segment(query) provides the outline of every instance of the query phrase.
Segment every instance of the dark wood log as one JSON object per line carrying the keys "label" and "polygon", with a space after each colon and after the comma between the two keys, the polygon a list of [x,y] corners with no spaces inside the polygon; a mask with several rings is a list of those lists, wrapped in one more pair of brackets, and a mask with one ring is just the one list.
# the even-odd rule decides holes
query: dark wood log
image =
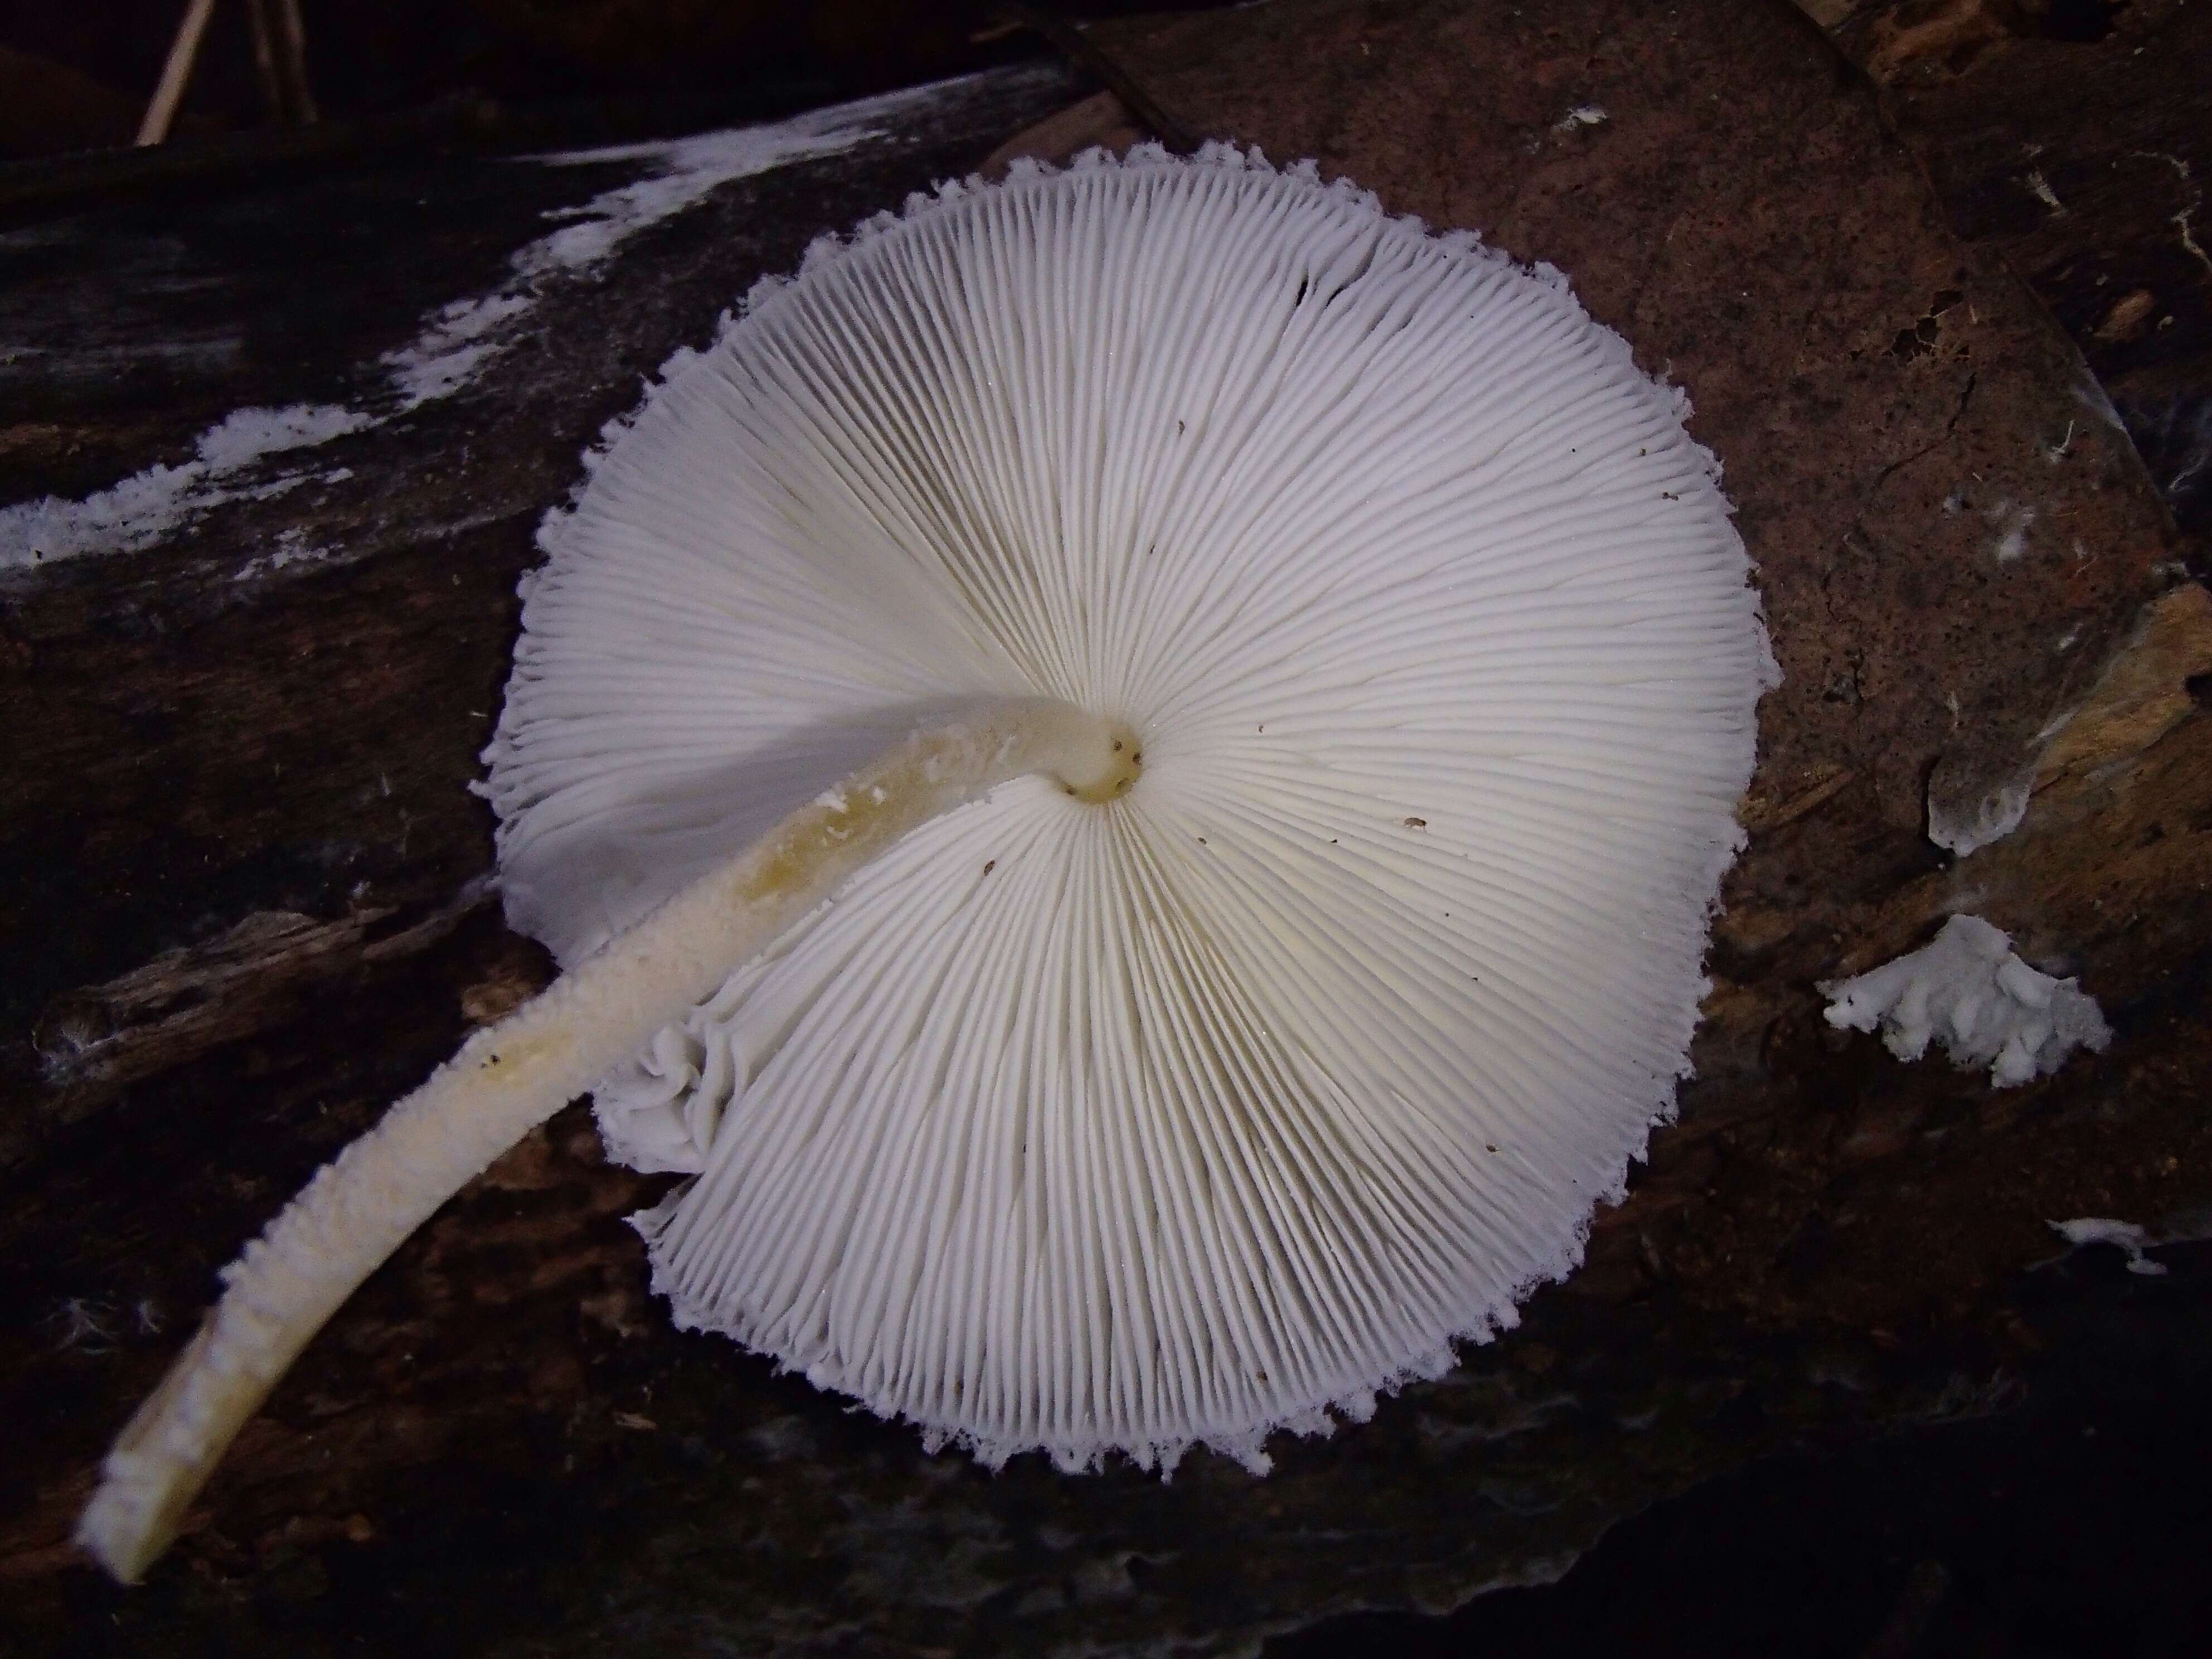
{"label": "dark wood log", "polygon": [[2185,0],[2034,6],[1963,0],[1936,7],[1829,2],[1827,21],[1838,46],[1883,87],[1886,101],[1965,240],[2001,251],[2074,339],[2127,423],[2182,526],[2199,539],[2212,533],[2212,237],[2207,237],[2206,180],[2212,176],[2212,121],[2206,120],[2206,64],[2212,61],[2212,15]]}

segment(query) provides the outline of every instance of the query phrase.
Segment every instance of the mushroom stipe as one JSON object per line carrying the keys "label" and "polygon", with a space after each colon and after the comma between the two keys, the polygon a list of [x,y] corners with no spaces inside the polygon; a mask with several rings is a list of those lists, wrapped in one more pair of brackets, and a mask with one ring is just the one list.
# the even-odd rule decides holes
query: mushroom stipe
{"label": "mushroom stipe", "polygon": [[453,1194],[658,1030],[671,1013],[710,994],[736,963],[756,956],[861,866],[916,826],[1016,776],[1041,772],[1087,802],[1110,799],[1132,771],[1121,750],[1127,729],[1048,699],[1012,701],[915,733],[882,761],[793,813],[728,864],[697,879],[512,1014],[475,1033],[447,1063],[322,1171],[224,1273],[225,1294],[178,1362],[118,1438],[80,1528],[80,1539],[117,1577],[133,1583],[171,1540],[184,1510],[234,1436],[313,1334],[367,1277]]}
{"label": "mushroom stipe", "polygon": [[1517,1299],[1577,1262],[1595,1201],[1616,1194],[1686,1070],[1709,922],[1774,667],[1714,464],[1682,429],[1688,407],[1577,305],[1557,274],[1383,215],[1372,196],[1218,145],[1184,161],[1153,148],[941,189],[812,250],[795,279],[763,284],[706,354],[683,354],[543,542],[489,775],[509,922],[547,941],[567,971],[544,995],[484,1031],[318,1176],[226,1273],[222,1301],[112,1449],[79,1537],[118,1577],[135,1580],[168,1541],[227,1445],[314,1332],[411,1231],[530,1127],[587,1089],[616,1156],[694,1176],[637,1222],[679,1324],[720,1331],[990,1464],[1036,1449],[1072,1471],[1117,1454],[1163,1470],[1202,1443],[1263,1471],[1273,1431],[1321,1431],[1515,1321]]}

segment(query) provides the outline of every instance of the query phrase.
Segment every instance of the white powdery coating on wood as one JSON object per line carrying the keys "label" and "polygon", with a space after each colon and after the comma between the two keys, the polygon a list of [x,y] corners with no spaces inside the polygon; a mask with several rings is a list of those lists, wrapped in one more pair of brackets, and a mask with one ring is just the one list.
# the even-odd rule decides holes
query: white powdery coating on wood
{"label": "white powdery coating on wood", "polygon": [[2078,1046],[2102,1053],[2113,1036],[2095,1000],[2080,992],[2075,979],[2059,980],[2039,972],[2011,951],[2009,935],[1978,917],[1954,915],[1929,945],[1854,978],[1822,982],[1817,988],[1832,1001],[1825,1014],[1831,1026],[1870,1032],[1880,1027],[1885,1045],[1902,1060],[1918,1060],[1932,1038],[1942,1043],[1959,1069],[1990,1068],[1994,1086],[2010,1087],[2055,1072]]}
{"label": "white powdery coating on wood", "polygon": [[722,131],[678,139],[545,154],[525,159],[556,167],[648,163],[646,176],[603,191],[579,207],[547,216],[564,221],[562,228],[530,243],[511,257],[508,283],[490,295],[454,301],[432,315],[416,338],[383,358],[403,413],[453,394],[479,376],[514,334],[516,323],[536,307],[547,279],[602,264],[636,235],[695,208],[727,184],[795,164],[843,153],[885,134],[880,121],[908,114],[919,104],[942,94],[950,82],[894,93],[804,114],[780,123]]}
{"label": "white powdery coating on wood", "polygon": [[95,553],[129,553],[156,546],[201,514],[234,500],[278,494],[307,478],[298,473],[251,487],[246,481],[259,462],[368,429],[459,392],[485,372],[538,303],[548,279],[601,264],[637,234],[696,207],[727,184],[789,165],[842,153],[884,135],[884,125],[978,76],[932,84],[814,111],[775,124],[722,131],[679,139],[550,154],[522,159],[556,167],[645,163],[647,174],[555,216],[568,222],[513,254],[507,282],[491,294],[456,300],[426,316],[416,337],[380,359],[390,391],[366,410],[319,404],[237,410],[199,435],[193,458],[178,465],[156,464],[79,501],[49,495],[0,507],[0,570]]}
{"label": "white powdery coating on wood", "polygon": [[298,404],[278,408],[246,408],[234,411],[199,436],[191,459],[174,465],[156,465],[78,501],[48,495],[0,507],[0,570],[95,552],[131,552],[154,546],[174,532],[191,515],[241,496],[263,497],[281,493],[304,479],[297,474],[247,487],[242,477],[264,459],[314,447],[374,425],[372,418],[358,411],[330,404]]}
{"label": "white powdery coating on wood", "polygon": [[617,434],[574,513],[551,518],[490,769],[510,918],[573,959],[924,713],[982,695],[1054,695],[1136,728],[1145,771],[1125,799],[1094,807],[1023,781],[914,832],[599,1090],[601,1121],[617,1154],[697,1176],[640,1222],[680,1323],[714,1328],[992,1462],[1036,1448],[1076,1468],[1119,1449],[1149,1465],[1206,1443],[1261,1468],[1272,1428],[1315,1431],[1516,1319],[1516,1300],[1577,1262],[1589,1218],[1671,1109],[1701,998],[1707,921],[1755,750],[1755,701],[1775,672],[1711,460],[1683,431],[1680,396],[1649,379],[1556,278],[1381,213],[1372,198],[1219,148],[1187,163],[1152,149],[943,191],[817,249]]}

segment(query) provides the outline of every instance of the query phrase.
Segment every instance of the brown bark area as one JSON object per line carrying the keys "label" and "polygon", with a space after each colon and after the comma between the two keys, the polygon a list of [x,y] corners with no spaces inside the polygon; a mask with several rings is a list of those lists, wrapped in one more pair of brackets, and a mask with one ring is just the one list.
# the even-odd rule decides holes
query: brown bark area
{"label": "brown bark area", "polygon": [[2183,526],[2202,538],[2212,523],[2212,245],[2206,234],[2205,185],[2212,174],[2212,123],[2205,119],[2204,64],[2212,60],[2212,15],[2185,0],[2132,0],[2127,6],[2025,6],[1979,0],[1849,6],[1833,21],[1837,43],[1882,84],[1886,100],[1965,240],[2001,251],[2074,339],[2128,425]]}

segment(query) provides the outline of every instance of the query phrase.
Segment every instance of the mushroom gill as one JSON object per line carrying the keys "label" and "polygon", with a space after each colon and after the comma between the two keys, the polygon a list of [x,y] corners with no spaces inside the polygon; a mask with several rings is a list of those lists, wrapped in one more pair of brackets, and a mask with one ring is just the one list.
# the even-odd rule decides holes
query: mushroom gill
{"label": "mushroom gill", "polygon": [[[946,187],[812,250],[795,279],[763,284],[709,351],[682,361],[601,459],[574,509],[550,517],[489,772],[509,921],[548,942],[569,971],[542,1000],[483,1033],[251,1245],[209,1328],[118,1444],[82,1534],[118,1574],[135,1576],[243,1418],[353,1285],[503,1146],[588,1085],[616,1154],[694,1176],[638,1222],[679,1324],[717,1330],[991,1463],[1035,1449],[1073,1470],[1119,1452],[1152,1467],[1202,1443],[1261,1469],[1273,1429],[1316,1430],[1515,1321],[1516,1300],[1577,1263],[1590,1216],[1670,1110],[1698,1014],[1707,926],[1755,751],[1755,703],[1774,676],[1743,550],[1680,396],[1647,377],[1552,272],[1383,214],[1372,196],[1217,146]],[[815,836],[774,910],[732,902],[781,836]],[[348,1200],[368,1146],[413,1135],[369,1206]],[[864,851],[837,839],[825,817],[897,801]],[[489,1083],[526,1041],[539,1076]],[[958,766],[914,759],[940,742],[969,744]]]}

